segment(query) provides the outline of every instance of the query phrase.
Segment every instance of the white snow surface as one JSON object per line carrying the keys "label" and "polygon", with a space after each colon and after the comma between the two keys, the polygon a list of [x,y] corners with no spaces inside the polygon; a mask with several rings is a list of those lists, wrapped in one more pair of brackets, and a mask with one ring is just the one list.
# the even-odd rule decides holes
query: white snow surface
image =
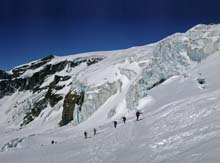
{"label": "white snow surface", "polygon": [[[177,33],[156,43],[144,46],[115,51],[101,52],[95,52],[61,57],[57,56],[46,64],[55,64],[65,60],[73,60],[79,57],[103,57],[103,60],[90,66],[83,64],[69,70],[67,66],[64,70],[48,77],[40,87],[47,86],[53,79],[55,75],[71,75],[71,79],[59,84],[67,84],[64,88],[54,93],[66,95],[70,89],[76,90],[85,88],[85,102],[82,107],[81,117],[82,121],[77,126],[75,121],[63,127],[58,126],[62,114],[63,100],[53,107],[49,106],[32,122],[20,130],[19,125],[23,118],[25,111],[34,100],[42,98],[44,92],[34,94],[29,91],[17,92],[10,96],[6,96],[0,100],[0,163],[121,163],[216,163],[220,163],[220,141],[220,58],[220,25],[197,25],[185,33]],[[135,121],[135,113],[136,109],[142,110],[141,121]],[[29,71],[20,77],[24,78],[32,75],[38,70]],[[117,129],[113,128],[112,120],[118,120]],[[127,124],[122,123],[121,116],[127,116]],[[83,131],[88,131],[89,139],[84,139]],[[199,84],[197,80],[201,78],[205,79],[205,84]],[[162,84],[153,85],[162,79],[166,79]],[[93,127],[97,128],[97,135],[93,136]],[[50,144],[53,139],[56,144]]]}

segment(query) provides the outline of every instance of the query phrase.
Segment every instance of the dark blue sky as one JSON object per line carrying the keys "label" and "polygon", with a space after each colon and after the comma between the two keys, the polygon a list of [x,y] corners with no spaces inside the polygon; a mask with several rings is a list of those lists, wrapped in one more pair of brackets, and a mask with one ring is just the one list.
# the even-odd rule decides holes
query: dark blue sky
{"label": "dark blue sky", "polygon": [[142,45],[154,42],[176,32],[183,32],[195,25],[201,23],[220,23],[220,12],[219,8],[220,4],[220,0],[0,0],[0,69],[8,70],[17,65],[46,56],[50,54],[59,55],[64,55],[89,51],[110,50],[127,48],[133,46]]}

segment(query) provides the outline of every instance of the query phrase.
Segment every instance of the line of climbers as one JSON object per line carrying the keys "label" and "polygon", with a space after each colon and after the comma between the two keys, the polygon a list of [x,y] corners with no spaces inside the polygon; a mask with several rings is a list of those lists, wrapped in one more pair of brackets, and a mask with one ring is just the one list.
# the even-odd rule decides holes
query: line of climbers
{"label": "line of climbers", "polygon": [[[138,121],[140,116],[140,114],[144,114],[140,111],[138,109],[136,112],[136,121]],[[117,126],[118,121],[117,123],[117,121],[113,121],[114,128],[118,127]],[[88,134],[85,130],[84,135],[85,139],[89,138],[88,137]],[[126,118],[124,115],[122,118],[123,123],[125,124],[126,122]],[[97,131],[95,127],[93,130],[94,137],[97,133]]]}

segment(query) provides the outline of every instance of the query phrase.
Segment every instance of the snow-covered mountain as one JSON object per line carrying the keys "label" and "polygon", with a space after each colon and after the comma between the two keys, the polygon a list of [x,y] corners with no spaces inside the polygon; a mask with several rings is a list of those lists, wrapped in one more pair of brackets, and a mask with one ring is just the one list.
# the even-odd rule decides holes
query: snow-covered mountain
{"label": "snow-covered mountain", "polygon": [[[193,162],[216,163],[220,162],[219,154],[220,150],[220,76],[219,70],[220,66],[220,25],[198,25],[184,33],[177,33],[154,44],[122,50],[102,52],[96,52],[60,57],[52,55],[17,67],[8,72],[0,70],[0,162],[49,162],[57,162],[61,163],[72,162],[86,162],[97,163],[101,162],[118,163],[150,162],[154,163],[165,162]],[[143,111],[142,120],[135,122],[135,111],[138,109]],[[112,126],[112,120],[117,120],[120,124],[115,130]],[[91,139],[84,140],[83,133],[86,129]],[[126,116],[128,120],[125,125],[121,123],[121,116]],[[98,135],[92,136],[93,127],[97,128]],[[56,144],[51,144],[51,140],[55,140]]]}

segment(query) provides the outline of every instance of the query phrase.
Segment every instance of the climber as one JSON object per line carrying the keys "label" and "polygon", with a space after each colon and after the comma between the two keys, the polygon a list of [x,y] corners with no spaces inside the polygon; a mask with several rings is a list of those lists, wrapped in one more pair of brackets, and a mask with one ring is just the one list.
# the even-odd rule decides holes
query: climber
{"label": "climber", "polygon": [[51,144],[57,144],[57,142],[53,140],[52,139]]}
{"label": "climber", "polygon": [[140,120],[139,119],[140,114],[144,114],[140,111],[138,109],[136,112],[136,121]]}
{"label": "climber", "polygon": [[87,138],[87,132],[85,130],[84,134],[86,140]]}
{"label": "climber", "polygon": [[114,127],[115,129],[117,126],[117,121],[113,121]]}
{"label": "climber", "polygon": [[97,132],[96,128],[93,129],[94,133],[94,137],[96,134],[96,130]]}
{"label": "climber", "polygon": [[124,125],[126,121],[126,117],[124,115],[122,118]]}

